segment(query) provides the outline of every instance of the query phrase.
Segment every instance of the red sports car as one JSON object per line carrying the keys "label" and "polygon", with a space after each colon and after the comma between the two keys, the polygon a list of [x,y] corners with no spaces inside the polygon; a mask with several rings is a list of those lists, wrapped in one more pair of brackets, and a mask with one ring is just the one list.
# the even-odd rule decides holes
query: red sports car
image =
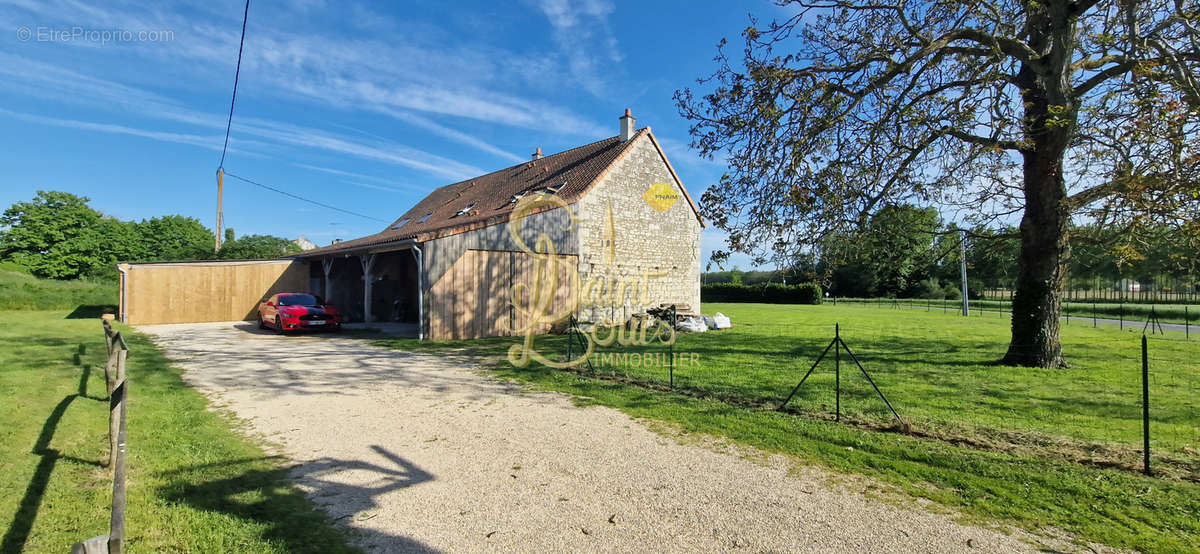
{"label": "red sports car", "polygon": [[333,306],[327,303],[319,296],[307,293],[279,293],[263,300],[258,306],[259,322],[260,328],[272,327],[280,332],[308,329],[326,329],[337,330],[341,328],[342,318],[340,312]]}

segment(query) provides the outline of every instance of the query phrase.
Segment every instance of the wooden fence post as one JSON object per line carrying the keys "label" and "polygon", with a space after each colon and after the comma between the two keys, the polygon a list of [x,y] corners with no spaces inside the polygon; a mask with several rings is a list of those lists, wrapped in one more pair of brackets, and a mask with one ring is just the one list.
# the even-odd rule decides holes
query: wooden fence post
{"label": "wooden fence post", "polygon": [[108,356],[105,367],[106,386],[109,394],[110,412],[109,422],[110,446],[109,467],[113,469],[113,492],[109,534],[93,537],[72,545],[71,554],[120,554],[123,550],[123,543],[125,532],[126,482],[126,450],[127,432],[126,417],[128,393],[128,383],[126,377],[126,365],[128,347],[119,331],[114,331],[108,323],[103,321]]}
{"label": "wooden fence post", "polygon": [[[122,378],[114,394],[114,405],[118,407],[115,411],[118,419],[117,449],[114,454],[114,474],[110,528],[108,539],[108,554],[121,554],[123,547],[123,540],[125,533],[125,516],[126,496],[125,492],[126,470],[126,443],[127,439],[126,418],[126,410],[128,394],[128,381]],[[124,355],[121,359],[120,370],[124,369]]]}
{"label": "wooden fence post", "polygon": [[109,422],[110,453],[108,467],[114,468],[117,456],[121,419],[119,411],[123,406],[124,398],[117,398],[117,390],[125,381],[125,362],[128,352],[119,348],[114,350],[115,366],[114,377],[109,383],[110,416]]}

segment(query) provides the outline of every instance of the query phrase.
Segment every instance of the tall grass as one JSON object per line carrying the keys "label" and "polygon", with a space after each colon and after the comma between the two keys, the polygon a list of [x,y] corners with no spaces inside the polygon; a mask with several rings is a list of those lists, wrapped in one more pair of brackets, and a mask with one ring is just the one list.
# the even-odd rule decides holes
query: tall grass
{"label": "tall grass", "polygon": [[77,280],[63,281],[48,279],[40,279],[25,272],[17,265],[10,263],[0,263],[0,310],[74,310],[84,306],[93,311],[101,311],[105,308],[114,308],[117,302],[117,285],[116,281],[100,280]]}

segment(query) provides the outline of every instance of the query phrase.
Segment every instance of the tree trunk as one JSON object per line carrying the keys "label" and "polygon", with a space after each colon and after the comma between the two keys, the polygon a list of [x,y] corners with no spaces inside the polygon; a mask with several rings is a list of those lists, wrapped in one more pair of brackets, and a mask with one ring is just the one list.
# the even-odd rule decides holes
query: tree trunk
{"label": "tree trunk", "polygon": [[1010,346],[1003,360],[1005,364],[1045,368],[1066,368],[1059,337],[1062,292],[1065,288],[1070,250],[1068,239],[1071,216],[1064,177],[1063,161],[1077,122],[1077,112],[1070,93],[1071,60],[1076,38],[1070,2],[1048,2],[1030,10],[1026,24],[1030,48],[1043,54],[1039,60],[1023,62],[1016,79],[1022,93],[1026,146],[1022,148],[1025,209],[1020,226],[1021,241],[1020,266],[1012,310],[1012,332]]}
{"label": "tree trunk", "polygon": [[1061,157],[1047,156],[1035,152],[1025,154],[1026,206],[1020,226],[1021,241],[1020,266],[1012,308],[1012,332],[1010,346],[1003,360],[1005,364],[1045,368],[1065,367],[1059,335],[1062,291],[1066,281],[1070,249],[1068,241],[1070,215],[1066,207],[1066,192],[1061,170]]}

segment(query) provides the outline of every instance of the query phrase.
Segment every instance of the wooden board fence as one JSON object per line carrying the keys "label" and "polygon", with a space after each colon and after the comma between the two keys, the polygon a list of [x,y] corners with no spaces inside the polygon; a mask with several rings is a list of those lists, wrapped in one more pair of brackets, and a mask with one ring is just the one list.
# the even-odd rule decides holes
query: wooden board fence
{"label": "wooden board fence", "polygon": [[249,320],[255,317],[257,305],[262,298],[278,292],[307,292],[309,287],[309,270],[307,262],[288,260],[259,260],[245,261],[224,260],[196,262],[119,264],[122,275],[120,300],[123,322],[133,325],[148,324],[209,322]]}

